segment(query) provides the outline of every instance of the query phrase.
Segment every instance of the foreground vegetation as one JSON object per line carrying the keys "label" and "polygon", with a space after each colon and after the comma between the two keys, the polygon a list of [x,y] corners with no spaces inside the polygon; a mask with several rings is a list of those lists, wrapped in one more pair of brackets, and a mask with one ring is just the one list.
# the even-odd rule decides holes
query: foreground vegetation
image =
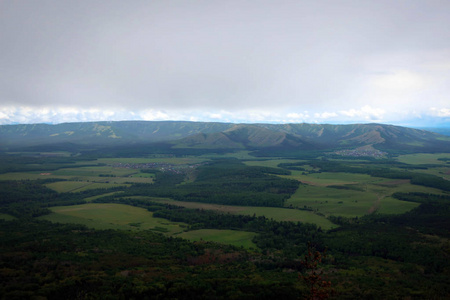
{"label": "foreground vegetation", "polygon": [[446,153],[387,157],[378,159],[338,157],[321,152],[309,153],[302,159],[294,157],[255,157],[247,151],[225,154],[203,153],[193,156],[160,155],[156,157],[100,158],[93,155],[59,156],[14,154],[1,156],[0,193],[0,293],[3,299],[97,299],[271,299],[278,297],[294,299],[311,297],[311,270],[305,261],[308,254],[321,253],[319,268],[321,279],[331,282],[331,289],[326,285],[318,288],[326,295],[338,299],[448,298],[450,293],[450,185],[447,176],[450,154]]}

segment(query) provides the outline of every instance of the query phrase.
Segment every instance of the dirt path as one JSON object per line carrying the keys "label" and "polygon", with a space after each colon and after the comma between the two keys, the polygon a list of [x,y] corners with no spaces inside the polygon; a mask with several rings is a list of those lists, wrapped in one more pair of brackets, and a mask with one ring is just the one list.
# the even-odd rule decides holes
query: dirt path
{"label": "dirt path", "polygon": [[377,199],[373,205],[369,208],[368,213],[368,214],[372,214],[376,212],[379,208],[381,203],[381,200],[387,196],[385,195],[383,195],[377,194]]}

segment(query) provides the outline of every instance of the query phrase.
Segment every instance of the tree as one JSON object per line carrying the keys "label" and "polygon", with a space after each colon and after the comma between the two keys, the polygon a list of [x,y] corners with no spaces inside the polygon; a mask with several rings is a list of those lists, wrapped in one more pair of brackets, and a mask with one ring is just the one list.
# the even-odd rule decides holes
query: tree
{"label": "tree", "polygon": [[308,247],[307,254],[305,254],[304,258],[301,262],[301,264],[304,268],[304,274],[299,274],[299,279],[303,279],[307,286],[309,291],[309,293],[305,299],[311,300],[322,299],[328,299],[332,291],[331,282],[324,280],[323,275],[323,270],[317,266],[322,262],[322,258],[326,257],[326,249],[323,254],[318,251],[308,242]]}

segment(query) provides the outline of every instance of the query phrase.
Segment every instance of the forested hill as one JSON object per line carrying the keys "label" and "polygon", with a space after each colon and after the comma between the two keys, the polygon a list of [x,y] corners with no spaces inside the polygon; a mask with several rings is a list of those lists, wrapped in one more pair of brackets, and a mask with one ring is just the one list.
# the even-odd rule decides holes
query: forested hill
{"label": "forested hill", "polygon": [[176,148],[250,149],[273,148],[308,150],[337,148],[348,149],[366,146],[371,146],[383,150],[393,149],[398,150],[427,151],[450,151],[450,137],[422,130],[389,125],[377,124],[329,125],[298,123],[300,124],[242,124],[207,122],[167,121],[119,121],[115,122],[100,122],[66,123],[53,125],[43,124],[0,125],[0,150],[9,150],[38,145],[47,145],[66,144],[90,146],[115,146],[162,142],[169,142],[171,147]]}

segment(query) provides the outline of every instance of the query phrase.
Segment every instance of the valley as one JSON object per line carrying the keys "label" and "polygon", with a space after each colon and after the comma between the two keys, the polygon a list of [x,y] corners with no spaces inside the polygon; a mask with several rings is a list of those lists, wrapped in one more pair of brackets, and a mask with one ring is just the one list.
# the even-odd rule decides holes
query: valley
{"label": "valley", "polygon": [[[330,297],[338,299],[361,298],[445,298],[450,292],[449,244],[450,240],[450,143],[445,144],[440,136],[410,129],[376,125],[346,127],[302,124],[287,126],[182,123],[184,132],[192,135],[176,141],[124,145],[79,143],[71,139],[72,150],[61,151],[61,145],[44,142],[40,145],[18,144],[20,138],[7,140],[8,150],[0,153],[0,259],[1,293],[11,298],[39,296],[55,300],[63,294],[76,299],[80,290],[94,297],[113,298],[118,293],[125,298],[189,298],[192,290],[203,298],[220,298],[219,291],[227,298],[273,297],[274,293],[292,299],[308,297],[308,289],[298,277],[309,272],[302,263],[305,253],[316,250],[326,255],[320,266],[325,280],[331,281]],[[119,124],[109,124],[110,128],[94,126],[95,130],[126,137],[114,129]],[[416,133],[420,138],[421,152],[411,147]],[[80,133],[66,124],[63,129],[75,138]],[[177,123],[156,124],[161,132],[164,126],[178,127]],[[394,132],[398,141],[385,143]],[[45,132],[53,138],[58,136],[48,127]],[[309,133],[299,136],[299,127]],[[322,138],[320,146],[311,137]],[[78,128],[88,128],[88,124],[77,124]],[[362,146],[363,140],[372,144]],[[124,124],[133,128],[133,122]]]}

